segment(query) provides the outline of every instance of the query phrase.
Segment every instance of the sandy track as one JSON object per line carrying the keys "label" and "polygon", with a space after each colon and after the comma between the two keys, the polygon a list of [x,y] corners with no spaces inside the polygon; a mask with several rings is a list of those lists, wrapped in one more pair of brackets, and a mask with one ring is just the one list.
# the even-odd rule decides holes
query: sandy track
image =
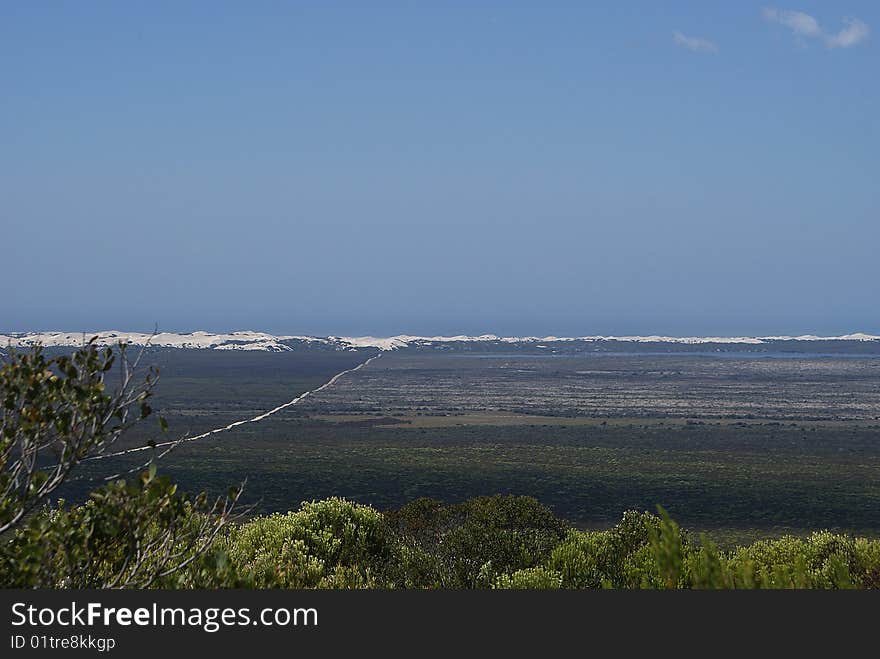
{"label": "sandy track", "polygon": [[380,352],[354,367],[337,373],[325,383],[314,389],[303,393],[291,400],[270,410],[249,419],[239,420],[224,426],[193,436],[155,444],[151,446],[142,446],[111,453],[98,455],[87,458],[83,461],[90,461],[122,456],[148,450],[165,448],[196,441],[217,434],[228,431],[242,425],[259,422],[275,414],[299,403],[308,397],[332,386],[341,378],[363,368],[383,354]]}

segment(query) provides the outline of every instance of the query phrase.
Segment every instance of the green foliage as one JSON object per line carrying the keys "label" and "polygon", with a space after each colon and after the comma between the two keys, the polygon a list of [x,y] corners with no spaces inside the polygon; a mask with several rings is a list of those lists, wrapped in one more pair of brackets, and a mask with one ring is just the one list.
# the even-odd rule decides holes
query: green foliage
{"label": "green foliage", "polygon": [[706,536],[693,544],[661,507],[658,515],[628,510],[618,524],[606,531],[581,531],[569,529],[548,510],[529,497],[483,497],[453,505],[422,498],[399,510],[381,514],[370,508],[337,499],[305,504],[298,512],[258,518],[232,530],[218,546],[228,561],[224,575],[206,583],[223,586],[334,588],[486,588],[509,589],[611,588],[816,588],[877,587],[880,573],[880,540],[855,539],[820,531],[805,539],[787,537],[723,552]]}
{"label": "green foliage", "polygon": [[[93,340],[72,354],[47,358],[40,346],[23,353],[13,351],[0,368],[0,508],[0,533],[14,527],[64,481],[71,470],[83,460],[106,449],[133,423],[150,415],[152,411],[149,404],[155,372],[148,372],[144,384],[133,386],[131,365],[127,360],[125,347],[120,345],[116,354],[112,348],[97,348]],[[121,356],[121,383],[111,391],[106,386],[105,377],[117,361],[117,355]]]}
{"label": "green foliage", "polygon": [[856,583],[863,588],[880,589],[880,541],[876,540],[872,541],[864,538],[856,538],[854,541],[854,553],[857,565],[862,567],[862,572],[857,577]]}
{"label": "green foliage", "polygon": [[425,569],[416,573],[407,569],[404,578],[405,583],[428,587],[455,588],[491,587],[496,576],[542,565],[565,534],[566,525],[548,509],[531,497],[493,496],[475,498],[459,504],[447,505],[428,499],[420,499],[388,515],[390,524],[410,552],[425,559]]}
{"label": "green foliage", "polygon": [[735,585],[730,578],[730,572],[722,556],[714,542],[706,534],[702,534],[700,540],[700,546],[687,554],[684,558],[682,568],[688,579],[691,586],[696,589],[708,589],[731,588]]}
{"label": "green foliage", "polygon": [[548,565],[563,576],[563,588],[631,588],[657,583],[657,570],[651,551],[651,540],[660,529],[661,519],[647,512],[627,511],[620,522],[611,529],[603,532],[588,532],[570,531],[564,542],[554,548]]}
{"label": "green foliage", "polygon": [[[150,369],[142,383],[136,383],[137,360],[129,362],[125,346],[98,348],[94,339],[71,354],[48,358],[39,345],[23,353],[12,351],[0,368],[0,571],[0,585],[20,587],[112,588],[187,585],[192,579],[196,564],[204,568],[203,556],[210,548],[219,529],[226,523],[240,491],[210,505],[204,494],[188,499],[167,478],[157,478],[155,462],[137,479],[110,483],[91,492],[85,505],[70,508],[61,501],[55,509],[48,506],[48,497],[83,461],[103,454],[130,426],[153,413],[149,403],[157,371]],[[106,378],[116,364],[117,387],[107,387]],[[214,573],[221,568],[219,562],[212,566]]]}
{"label": "green foliage", "polygon": [[332,498],[327,500],[302,504],[299,511],[257,518],[244,525],[230,530],[220,545],[238,570],[243,581],[259,588],[362,588],[382,585],[380,579],[395,553],[396,544],[383,516],[372,508],[351,503],[343,499]]}
{"label": "green foliage", "polygon": [[501,589],[538,589],[542,590],[559,589],[562,585],[562,576],[558,573],[541,566],[516,571],[509,575],[500,575],[496,580],[494,584],[494,588]]}
{"label": "green foliage", "polygon": [[[686,555],[685,546],[680,529],[663,508],[659,505],[660,523],[650,529],[652,554],[659,576],[659,585],[667,589],[674,589],[678,587]],[[649,570],[641,574],[643,586],[657,585],[657,581],[653,579]]]}
{"label": "green foliage", "polygon": [[8,587],[45,588],[116,588],[157,586],[172,587],[185,583],[183,570],[212,543],[216,509],[209,505],[204,494],[191,498],[181,495],[167,478],[157,477],[153,468],[134,481],[118,481],[97,489],[83,506],[67,508],[62,501],[57,508],[44,510],[32,516],[0,548],[0,583]]}
{"label": "green foliage", "polygon": [[763,588],[786,589],[817,588],[823,589],[880,588],[880,540],[857,539],[821,530],[804,539],[787,536],[776,540],[762,541],[724,553],[719,552],[709,540],[704,538],[700,548],[685,557],[684,585],[696,588]]}
{"label": "green foliage", "polygon": [[726,567],[730,576],[729,581],[734,587],[749,588],[850,588],[865,581],[870,567],[870,556],[866,564],[857,554],[854,539],[828,532],[816,532],[806,539],[784,537],[777,540],[757,542],[747,547],[740,548],[730,554]]}
{"label": "green foliage", "polygon": [[[98,490],[84,506],[43,511],[33,516],[0,551],[0,584],[16,587],[119,587],[142,586],[192,588],[485,588],[508,589],[608,588],[877,588],[880,571],[880,541],[818,532],[806,538],[784,537],[722,552],[706,535],[694,544],[662,510],[659,515],[627,511],[617,525],[605,531],[566,530],[560,521],[532,500],[509,497],[488,497],[452,505],[422,499],[401,510],[387,513],[337,498],[303,504],[296,512],[259,517],[238,525],[228,524],[213,540],[205,533],[214,516],[205,513],[205,498],[188,499],[178,494],[172,484],[147,472],[137,483],[114,483]],[[138,559],[137,547],[154,548]]]}

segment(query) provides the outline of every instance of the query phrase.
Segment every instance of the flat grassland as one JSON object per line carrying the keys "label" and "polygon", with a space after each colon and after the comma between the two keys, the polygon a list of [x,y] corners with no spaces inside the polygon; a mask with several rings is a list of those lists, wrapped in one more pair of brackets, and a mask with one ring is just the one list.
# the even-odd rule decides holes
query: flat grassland
{"label": "flat grassland", "polygon": [[[484,494],[508,493],[534,496],[579,527],[606,527],[616,522],[625,509],[653,510],[660,503],[685,527],[711,531],[724,542],[825,528],[880,536],[880,359],[871,355],[716,355],[700,353],[477,354],[416,348],[390,352],[316,396],[265,420],[179,447],[163,460],[162,469],[189,490],[219,491],[246,478],[248,498],[262,511],[289,510],[303,501],[338,495],[385,509],[425,495],[453,502]],[[274,354],[165,350],[150,355],[162,368],[157,405],[172,425],[169,435],[158,438],[149,424],[125,439],[128,445],[198,433],[273,408],[376,352],[313,350]],[[134,467],[148,456],[142,453],[85,465],[87,478]],[[70,484],[70,497],[82,496],[89,479]]]}

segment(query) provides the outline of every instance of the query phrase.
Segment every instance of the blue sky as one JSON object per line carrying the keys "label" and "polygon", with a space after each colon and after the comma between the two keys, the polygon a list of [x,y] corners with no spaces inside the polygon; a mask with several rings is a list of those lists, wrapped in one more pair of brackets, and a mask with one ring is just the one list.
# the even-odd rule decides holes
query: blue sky
{"label": "blue sky", "polygon": [[66,329],[256,330],[329,334],[459,333],[542,334],[740,334],[880,332],[880,234],[878,37],[880,4],[846,0],[778,5],[745,2],[339,3],[295,2],[3,3],[0,13],[0,330]]}

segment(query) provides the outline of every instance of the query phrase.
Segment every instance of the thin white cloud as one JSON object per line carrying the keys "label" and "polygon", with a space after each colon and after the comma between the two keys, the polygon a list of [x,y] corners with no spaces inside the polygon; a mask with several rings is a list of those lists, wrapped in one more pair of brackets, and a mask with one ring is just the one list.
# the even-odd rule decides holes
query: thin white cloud
{"label": "thin white cloud", "polygon": [[870,33],[870,27],[858,18],[843,18],[844,27],[836,33],[826,31],[813,16],[802,12],[790,10],[782,10],[770,7],[766,7],[761,11],[765,20],[782,25],[790,29],[799,40],[810,39],[820,40],[829,48],[846,48],[854,46],[867,39]]}
{"label": "thin white cloud", "polygon": [[673,42],[677,45],[695,52],[714,53],[718,52],[718,48],[716,44],[710,40],[698,37],[689,37],[677,31],[673,35]]}
{"label": "thin white cloud", "polygon": [[845,48],[853,46],[867,39],[870,33],[870,29],[868,25],[859,19],[853,18],[844,18],[845,27],[835,34],[826,36],[826,43],[830,48],[839,47]]}
{"label": "thin white cloud", "polygon": [[764,8],[762,13],[765,19],[769,21],[778,23],[789,28],[798,36],[811,37],[817,37],[823,34],[816,18],[799,11],[784,10],[780,10],[773,8]]}

